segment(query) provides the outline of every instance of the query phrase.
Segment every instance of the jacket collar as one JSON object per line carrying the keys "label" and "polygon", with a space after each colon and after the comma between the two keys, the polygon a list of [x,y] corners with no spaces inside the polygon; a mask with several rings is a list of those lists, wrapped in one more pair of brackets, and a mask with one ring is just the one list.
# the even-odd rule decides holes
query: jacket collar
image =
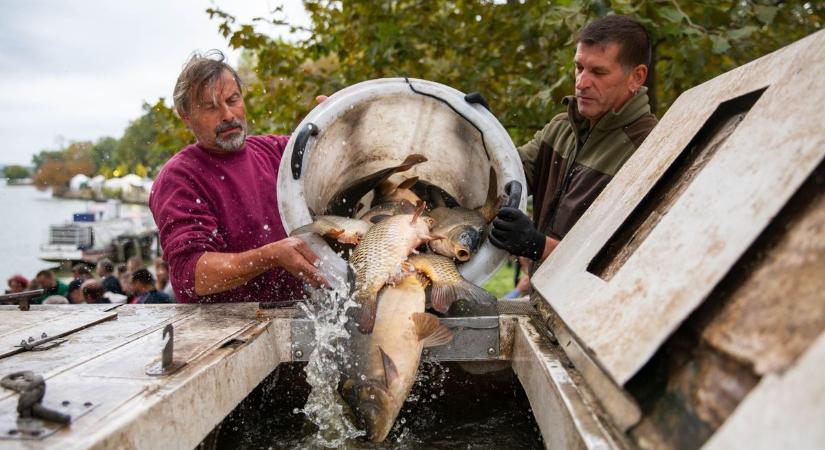
{"label": "jacket collar", "polygon": [[[623,127],[629,125],[643,115],[650,113],[649,99],[647,93],[647,87],[643,87],[632,97],[617,111],[613,110],[609,111],[598,120],[595,127],[596,130],[607,131]],[[578,112],[575,96],[566,96],[561,102],[567,106],[568,116],[576,131],[579,136],[589,128],[589,121]]]}

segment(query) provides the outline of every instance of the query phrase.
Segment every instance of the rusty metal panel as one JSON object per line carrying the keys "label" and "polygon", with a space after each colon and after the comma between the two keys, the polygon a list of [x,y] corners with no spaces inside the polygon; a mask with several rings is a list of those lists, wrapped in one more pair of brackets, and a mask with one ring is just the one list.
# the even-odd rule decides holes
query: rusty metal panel
{"label": "rusty metal panel", "polygon": [[[681,95],[651,134],[535,275],[532,283],[571,331],[618,385],[624,385],[705,299],[825,157],[825,133],[822,106],[825,102],[825,32],[820,32],[694,88]],[[698,171],[685,178],[686,184],[675,183],[678,195],[649,230],[643,239],[613,273],[598,272],[593,262],[659,181],[723,103],[763,90],[761,96]]]}

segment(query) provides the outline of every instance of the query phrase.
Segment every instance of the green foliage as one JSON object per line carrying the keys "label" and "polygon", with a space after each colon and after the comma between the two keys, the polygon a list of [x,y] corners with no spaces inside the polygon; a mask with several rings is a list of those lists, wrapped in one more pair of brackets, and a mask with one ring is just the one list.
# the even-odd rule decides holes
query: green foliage
{"label": "green foliage", "polygon": [[10,181],[24,179],[29,177],[30,173],[28,169],[22,166],[18,165],[8,165],[3,170],[3,175],[6,179]]}
{"label": "green foliage", "polygon": [[514,279],[515,271],[515,264],[504,264],[483,286],[484,289],[492,293],[496,298],[500,298],[514,289],[515,285]]}
{"label": "green foliage", "polygon": [[789,1],[740,1],[708,0],[691,2],[672,0],[561,0],[551,3],[535,0],[499,2],[459,0],[453,1],[398,0],[371,1],[304,0],[304,6],[310,15],[311,27],[302,30],[283,21],[281,9],[276,9],[271,17],[257,20],[288,28],[293,36],[290,42],[260,34],[249,24],[240,24],[227,12],[209,8],[208,14],[219,21],[219,29],[234,47],[246,49],[241,68],[248,87],[246,98],[249,118],[255,131],[289,133],[313,105],[315,95],[329,94],[354,83],[380,77],[407,76],[434,80],[464,91],[480,91],[486,96],[494,112],[518,143],[523,142],[560,110],[560,100],[573,92],[573,71],[574,35],[585,23],[610,13],[629,14],[644,23],[653,36],[655,58],[649,82],[654,105],[662,114],[682,91],[822,28],[824,6],[817,2]]}

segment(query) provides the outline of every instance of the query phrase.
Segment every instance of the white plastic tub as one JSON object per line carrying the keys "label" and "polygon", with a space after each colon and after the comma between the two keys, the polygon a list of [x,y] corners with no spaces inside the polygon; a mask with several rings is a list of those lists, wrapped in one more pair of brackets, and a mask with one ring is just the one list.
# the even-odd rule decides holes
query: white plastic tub
{"label": "white plastic tub", "polygon": [[[288,232],[311,221],[310,209],[317,213],[323,212],[336,192],[347,182],[401,162],[411,153],[423,154],[429,160],[403,173],[404,177],[414,176],[443,188],[457,199],[463,207],[476,208],[483,204],[486,197],[490,166],[496,170],[499,193],[505,193],[505,184],[514,180],[525,187],[525,178],[520,160],[509,135],[493,115],[482,104],[467,102],[464,93],[444,85],[424,80],[400,78],[388,78],[362,82],[337,92],[310,112],[290,139],[281,163],[277,187],[281,217]],[[506,259],[507,253],[485,241],[478,253],[468,262],[459,266],[463,276],[477,284],[483,284]],[[526,205],[526,189],[516,197],[520,208]]]}

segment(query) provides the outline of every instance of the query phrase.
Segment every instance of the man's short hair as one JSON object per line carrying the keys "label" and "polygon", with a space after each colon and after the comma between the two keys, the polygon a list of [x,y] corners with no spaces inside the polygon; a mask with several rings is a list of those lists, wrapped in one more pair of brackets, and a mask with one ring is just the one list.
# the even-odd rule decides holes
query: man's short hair
{"label": "man's short hair", "polygon": [[190,58],[184,66],[177,80],[173,94],[175,109],[180,116],[191,112],[192,100],[203,92],[204,87],[217,80],[221,77],[224,71],[230,72],[242,93],[242,83],[239,76],[235,70],[225,62],[225,57],[219,50],[213,49],[202,55],[196,52]]}
{"label": "man's short hair", "polygon": [[592,22],[585,26],[578,34],[575,42],[587,45],[602,45],[610,43],[615,43],[620,45],[618,57],[618,62],[627,69],[641,65],[650,66],[651,50],[650,38],[646,29],[639,23],[628,16],[620,15],[609,15]]}
{"label": "man's short hair", "polygon": [[48,278],[53,278],[54,276],[54,274],[49,270],[41,270],[36,274],[35,278],[45,277]]}
{"label": "man's short hair", "polygon": [[156,282],[153,276],[147,269],[139,269],[132,274],[131,279],[132,283],[140,283],[148,285],[152,285]]}
{"label": "man's short hair", "polygon": [[102,284],[96,280],[92,279],[86,281],[82,283],[81,287],[83,295],[88,299],[95,301],[95,302],[103,297],[105,290]]}
{"label": "man's short hair", "polygon": [[98,264],[103,270],[106,274],[110,274],[113,273],[114,269],[114,265],[112,261],[111,260],[107,258],[103,258],[98,261]]}
{"label": "man's short hair", "polygon": [[82,263],[78,263],[72,267],[71,271],[76,274],[82,276],[91,276],[91,272],[89,268],[86,264]]}

